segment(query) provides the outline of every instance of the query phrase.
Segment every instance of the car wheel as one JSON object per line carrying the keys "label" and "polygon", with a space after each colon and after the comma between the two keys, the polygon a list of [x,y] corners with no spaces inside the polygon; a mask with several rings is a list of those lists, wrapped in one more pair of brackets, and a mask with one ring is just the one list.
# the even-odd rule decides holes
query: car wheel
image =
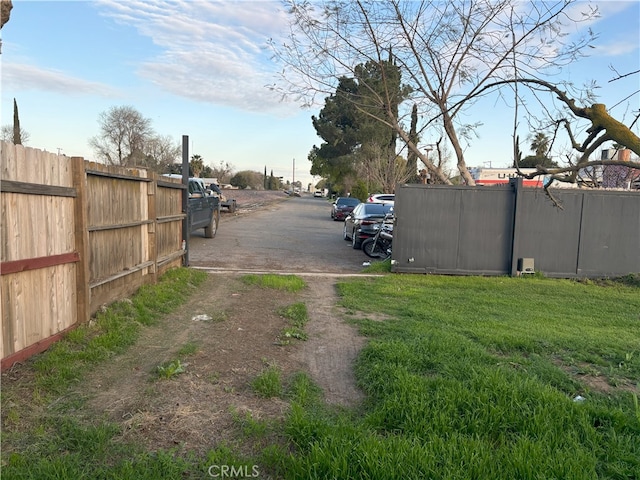
{"label": "car wheel", "polygon": [[346,223],[343,227],[343,238],[345,241],[349,240],[349,237],[347,233],[347,228]]}
{"label": "car wheel", "polygon": [[361,243],[358,239],[357,234],[356,230],[352,231],[351,240],[353,250],[354,249],[360,249]]}
{"label": "car wheel", "polygon": [[204,238],[214,238],[217,232],[218,225],[219,221],[219,214],[220,216],[219,210],[214,210],[212,213],[212,217],[209,225],[204,228]]}

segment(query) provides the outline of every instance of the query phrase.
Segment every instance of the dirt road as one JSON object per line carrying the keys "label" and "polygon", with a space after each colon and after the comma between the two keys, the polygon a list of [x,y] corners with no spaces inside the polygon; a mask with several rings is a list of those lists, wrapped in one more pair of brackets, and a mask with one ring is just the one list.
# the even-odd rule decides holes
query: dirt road
{"label": "dirt road", "polygon": [[[249,208],[241,201],[236,215],[225,213],[215,240],[191,237],[191,259],[193,268],[203,268],[211,272],[204,286],[188,303],[164,319],[159,326],[147,327],[136,346],[96,370],[78,389],[78,394],[87,398],[91,414],[105,416],[111,421],[122,423],[125,437],[154,449],[181,446],[186,450],[206,451],[220,444],[237,441],[237,419],[249,415],[255,419],[282,418],[289,405],[282,398],[268,399],[259,397],[251,387],[251,382],[268,366],[278,367],[284,381],[297,371],[307,371],[323,390],[327,402],[340,405],[355,405],[363,399],[355,383],[352,364],[364,341],[351,326],[343,321],[343,313],[337,305],[335,284],[342,275],[358,274],[365,255],[350,248],[340,237],[341,224],[329,219],[328,203],[321,199],[298,199],[267,199],[256,208]],[[300,258],[304,249],[296,250],[301,241],[288,232],[260,246],[250,242],[260,241],[260,236],[242,236],[237,232],[257,230],[281,217],[290,219],[292,206],[319,216],[312,223],[327,235],[321,242],[330,243],[338,236],[336,244],[347,260],[339,260],[327,267],[321,265],[322,255]],[[242,283],[241,276],[244,271],[271,271],[282,273],[290,269],[308,284],[299,294],[260,288]],[[309,338],[284,344],[281,335],[288,322],[278,313],[281,308],[301,301],[307,306],[309,321],[305,328]],[[185,373],[163,381],[154,380],[152,374],[158,365],[176,358],[184,345],[195,345],[198,350],[185,361]],[[306,234],[308,228],[298,223],[294,230]],[[214,249],[219,256],[212,258]]]}

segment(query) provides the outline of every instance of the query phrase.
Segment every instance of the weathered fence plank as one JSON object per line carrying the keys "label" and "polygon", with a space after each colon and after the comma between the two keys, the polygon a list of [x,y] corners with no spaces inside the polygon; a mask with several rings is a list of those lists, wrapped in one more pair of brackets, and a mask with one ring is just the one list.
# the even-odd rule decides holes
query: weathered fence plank
{"label": "weathered fence plank", "polygon": [[156,281],[157,274],[182,263],[182,220],[181,183],[162,177],[163,189],[157,185],[158,177],[145,170],[107,166],[86,161],[80,157],[71,158],[2,141],[0,169],[1,215],[0,245],[2,249],[0,269],[2,336],[0,343],[3,369],[46,348],[54,341],[79,323],[84,322],[104,304],[108,304],[132,294],[143,284]]}

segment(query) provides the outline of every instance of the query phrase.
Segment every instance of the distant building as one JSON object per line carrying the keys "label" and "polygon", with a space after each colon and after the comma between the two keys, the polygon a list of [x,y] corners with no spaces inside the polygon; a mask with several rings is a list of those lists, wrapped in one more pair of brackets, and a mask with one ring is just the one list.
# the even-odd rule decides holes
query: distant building
{"label": "distant building", "polygon": [[[623,165],[606,165],[601,167],[601,180],[600,185],[604,188],[628,189],[635,188],[640,188],[640,170],[627,167]],[[631,150],[627,149],[609,149],[601,151],[601,160],[620,160],[624,162],[629,162],[631,158]]]}
{"label": "distant building", "polygon": [[[520,177],[516,168],[494,168],[477,167],[468,169],[477,186],[489,186],[509,183],[510,179]],[[543,177],[537,177],[533,179],[529,179],[523,178],[523,186],[532,187],[543,187]],[[524,168],[519,171],[524,174],[534,173],[537,170],[533,168]]]}
{"label": "distant building", "polygon": [[[640,190],[640,170],[621,165],[599,165],[583,169],[578,173],[576,184],[553,180],[553,186],[555,188],[575,188],[579,187],[636,190]],[[508,183],[510,179],[519,177],[518,170],[514,168],[497,168],[473,167],[468,170],[476,184],[480,186],[488,186]],[[611,149],[601,150],[601,160],[621,160],[625,162],[631,161],[631,149]],[[550,180],[549,176],[541,175],[533,179],[523,178],[523,185],[529,187],[544,187]],[[536,169],[532,168],[523,168],[519,171],[525,174],[535,173]]]}

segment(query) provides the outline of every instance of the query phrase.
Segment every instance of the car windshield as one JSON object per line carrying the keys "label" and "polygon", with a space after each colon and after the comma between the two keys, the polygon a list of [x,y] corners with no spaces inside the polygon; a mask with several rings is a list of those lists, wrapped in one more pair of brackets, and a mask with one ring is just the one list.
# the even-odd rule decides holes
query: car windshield
{"label": "car windshield", "polygon": [[341,206],[355,206],[361,202],[357,198],[345,197],[341,197],[336,200],[336,205]]}
{"label": "car windshield", "polygon": [[365,215],[378,215],[382,216],[393,211],[393,205],[383,204],[370,203],[365,205]]}

